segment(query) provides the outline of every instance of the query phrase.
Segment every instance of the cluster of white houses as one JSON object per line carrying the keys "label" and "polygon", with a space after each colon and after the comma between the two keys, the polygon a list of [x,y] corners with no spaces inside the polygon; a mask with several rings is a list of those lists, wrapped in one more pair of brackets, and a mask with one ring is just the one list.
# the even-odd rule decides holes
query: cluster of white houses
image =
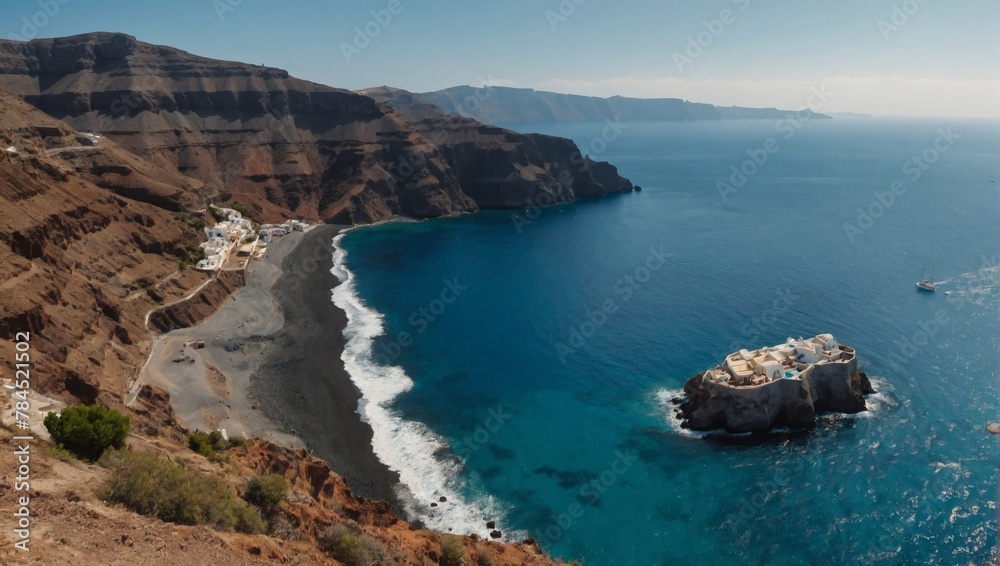
{"label": "cluster of white houses", "polygon": [[[294,231],[305,231],[309,224],[296,220],[288,220],[281,224],[265,224],[260,227],[259,235],[255,235],[253,226],[250,220],[243,218],[240,212],[230,208],[213,207],[214,211],[222,214],[225,219],[210,228],[205,228],[207,240],[199,246],[205,251],[206,257],[195,265],[196,269],[207,271],[216,271],[223,267],[233,250],[237,249],[237,256],[249,256],[258,248],[261,252],[273,238],[282,236]],[[247,242],[248,237],[253,237],[253,241]]]}
{"label": "cluster of white houses", "polygon": [[199,246],[205,251],[206,257],[196,264],[196,269],[207,271],[214,271],[222,268],[226,262],[233,248],[242,244],[243,240],[253,233],[252,223],[247,219],[243,218],[241,213],[232,209],[214,207],[216,211],[222,214],[225,218],[213,227],[205,229],[207,240]]}
{"label": "cluster of white houses", "polygon": [[854,349],[838,344],[832,334],[820,334],[812,338],[804,339],[795,339],[789,338],[782,344],[750,351],[743,349],[727,356],[723,364],[707,371],[704,378],[720,383],[725,383],[732,386],[756,386],[783,379],[794,379],[801,380],[814,366],[832,363],[845,363],[855,360]]}

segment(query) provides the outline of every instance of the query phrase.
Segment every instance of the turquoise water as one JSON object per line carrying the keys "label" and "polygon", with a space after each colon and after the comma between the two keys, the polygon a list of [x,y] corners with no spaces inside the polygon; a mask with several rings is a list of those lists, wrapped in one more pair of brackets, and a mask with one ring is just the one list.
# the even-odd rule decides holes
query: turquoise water
{"label": "turquoise water", "polygon": [[[351,315],[347,364],[369,401],[362,411],[376,429],[375,451],[391,466],[404,471],[408,509],[432,527],[487,534],[483,520],[496,519],[504,532],[535,537],[553,554],[595,565],[697,563],[706,564],[982,564],[997,543],[998,440],[983,431],[987,421],[1000,420],[997,404],[998,250],[1000,130],[996,121],[857,119],[807,122],[787,140],[772,121],[628,124],[621,139],[591,146],[604,124],[530,124],[518,128],[569,137],[617,166],[644,191],[539,210],[495,211],[429,222],[384,225],[350,232],[341,241],[353,280],[334,297]],[[746,437],[689,434],[675,426],[669,400],[690,376],[717,363],[729,352],[826,332],[854,348],[878,390],[862,416],[827,416],[815,430]],[[743,185],[722,198],[719,187],[770,136],[780,145]],[[923,267],[936,270],[937,294],[918,293],[913,286]],[[904,164],[915,155],[930,159],[937,140],[935,163]],[[441,493],[449,502],[429,507]]]}

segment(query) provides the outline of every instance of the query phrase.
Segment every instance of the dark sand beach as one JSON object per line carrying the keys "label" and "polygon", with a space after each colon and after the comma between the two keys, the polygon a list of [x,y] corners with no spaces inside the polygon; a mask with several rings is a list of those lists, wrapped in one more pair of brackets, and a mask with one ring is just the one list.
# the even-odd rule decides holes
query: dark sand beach
{"label": "dark sand beach", "polygon": [[398,507],[394,489],[399,478],[377,459],[371,448],[372,432],[370,427],[360,419],[357,410],[360,393],[351,380],[341,359],[345,341],[342,333],[347,322],[345,313],[334,305],[331,299],[331,290],[340,282],[332,273],[332,240],[342,227],[323,225],[310,230],[283,259],[282,272],[270,289],[284,316],[284,325],[268,337],[261,363],[250,379],[250,392],[268,417],[305,442],[311,452],[329,462],[334,470],[344,477],[356,495],[386,500]]}

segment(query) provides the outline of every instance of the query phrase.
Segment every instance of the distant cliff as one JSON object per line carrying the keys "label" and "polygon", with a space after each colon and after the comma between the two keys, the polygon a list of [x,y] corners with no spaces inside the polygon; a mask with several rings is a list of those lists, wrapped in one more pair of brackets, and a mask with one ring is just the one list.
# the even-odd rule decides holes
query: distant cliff
{"label": "distant cliff", "polygon": [[580,152],[573,142],[567,139],[537,134],[518,134],[506,129],[484,125],[472,119],[445,115],[440,109],[408,91],[387,87],[361,91],[405,117],[421,135],[434,141],[467,194],[483,208],[523,208],[527,203],[567,201],[577,197],[595,197],[611,192],[631,191],[634,185],[618,175],[618,169],[609,163],[594,161]]}
{"label": "distant cliff", "polygon": [[[175,48],[146,44],[124,34],[96,33],[27,42],[0,41],[0,85],[79,131],[99,132],[143,158],[200,182],[187,194],[176,194],[177,202],[238,200],[263,221],[290,216],[347,223],[369,222],[395,216],[434,217],[495,206],[528,206],[546,193],[562,200],[632,189],[631,183],[598,164],[580,159],[574,143],[564,139],[520,134],[471,122],[455,122],[439,112],[418,125],[364,95],[296,79],[281,69],[197,57]],[[572,166],[570,180],[561,183],[559,174]]]}
{"label": "distant cliff", "polygon": [[[438,91],[421,93],[417,96],[449,113],[470,118],[489,124],[525,122],[584,121],[622,120],[627,121],[676,121],[742,119],[781,119],[791,111],[771,108],[720,107],[709,104],[690,102],[675,98],[642,99],[617,96],[605,98],[566,94],[519,88],[497,87],[476,88],[469,86],[458,86]],[[828,115],[812,113],[811,118],[830,119]]]}

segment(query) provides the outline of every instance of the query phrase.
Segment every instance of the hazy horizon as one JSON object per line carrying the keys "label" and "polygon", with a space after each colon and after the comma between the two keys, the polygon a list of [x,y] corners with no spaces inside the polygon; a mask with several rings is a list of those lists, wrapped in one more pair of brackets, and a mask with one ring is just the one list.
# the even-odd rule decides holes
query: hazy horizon
{"label": "hazy horizon", "polygon": [[[677,98],[723,106],[769,107],[891,116],[1000,118],[1000,33],[1000,4],[986,0],[964,0],[947,4],[930,0],[849,0],[836,4],[807,1],[712,0],[701,3],[579,0],[514,1],[476,5],[448,0],[425,6],[408,0],[329,2],[303,0],[277,8],[260,0],[180,0],[169,5],[107,0],[93,5],[74,0],[17,0],[0,5],[0,37],[22,40],[104,31],[126,33],[148,43],[168,45],[202,56],[279,67],[299,78],[353,91],[384,84],[420,93],[465,84],[506,86],[600,97]],[[809,101],[815,89],[830,93],[818,107]]]}

